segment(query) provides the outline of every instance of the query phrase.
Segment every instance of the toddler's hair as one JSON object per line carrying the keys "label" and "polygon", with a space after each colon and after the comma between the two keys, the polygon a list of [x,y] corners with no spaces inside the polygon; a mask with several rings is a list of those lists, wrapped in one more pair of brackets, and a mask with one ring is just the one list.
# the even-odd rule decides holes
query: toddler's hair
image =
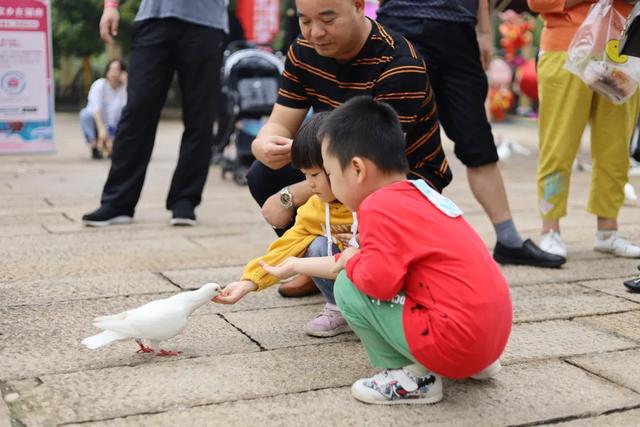
{"label": "toddler's hair", "polygon": [[323,168],[323,164],[320,141],[317,137],[320,126],[323,124],[329,113],[327,112],[319,112],[310,117],[307,121],[304,122],[294,137],[291,149],[292,166],[297,169]]}
{"label": "toddler's hair", "polygon": [[406,141],[398,117],[394,109],[386,103],[377,101],[368,96],[359,96],[351,99],[332,111],[319,130],[318,138],[322,143],[328,138],[327,153],[337,157],[342,168],[346,167],[353,157],[361,157],[370,160],[382,171],[388,173],[400,172],[408,174],[408,163],[405,153]]}

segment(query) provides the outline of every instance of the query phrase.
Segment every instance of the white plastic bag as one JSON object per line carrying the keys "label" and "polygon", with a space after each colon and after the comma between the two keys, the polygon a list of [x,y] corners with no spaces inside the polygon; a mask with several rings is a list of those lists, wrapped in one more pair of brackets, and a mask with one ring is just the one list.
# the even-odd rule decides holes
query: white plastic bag
{"label": "white plastic bag", "polygon": [[564,68],[578,76],[594,91],[605,96],[612,102],[616,104],[621,104],[627,101],[636,91],[640,82],[640,58],[631,57],[619,54],[618,49],[621,35],[626,19],[613,6],[613,0],[601,0],[592,6],[585,20],[576,33],[569,47],[567,61]]}

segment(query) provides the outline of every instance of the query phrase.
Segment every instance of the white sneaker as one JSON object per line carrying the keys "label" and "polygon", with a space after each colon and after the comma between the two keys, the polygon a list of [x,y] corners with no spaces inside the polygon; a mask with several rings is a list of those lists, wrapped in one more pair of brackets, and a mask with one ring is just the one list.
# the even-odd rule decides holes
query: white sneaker
{"label": "white sneaker", "polygon": [[478,380],[487,380],[493,378],[502,368],[500,361],[497,360],[483,370],[476,374],[470,377],[473,379]]}
{"label": "white sneaker", "polygon": [[539,244],[539,248],[546,252],[566,258],[567,256],[567,251],[565,243],[563,242],[559,233],[555,231],[551,230],[542,235]]}
{"label": "white sneaker", "polygon": [[629,176],[640,176],[640,162],[639,162],[632,158],[631,157],[630,162]]}
{"label": "white sneaker", "polygon": [[360,379],[353,384],[351,390],[352,394],[356,399],[365,403],[386,405],[399,404],[432,404],[440,401],[443,397],[442,388],[442,380],[440,376],[428,372],[424,375],[420,376],[415,375],[408,366],[400,369],[385,370],[370,378]]}
{"label": "white sneaker", "polygon": [[616,231],[616,233],[611,234],[609,238],[603,239],[596,235],[594,246],[595,251],[612,254],[616,256],[630,258],[640,258],[640,246],[637,245],[619,236]]}

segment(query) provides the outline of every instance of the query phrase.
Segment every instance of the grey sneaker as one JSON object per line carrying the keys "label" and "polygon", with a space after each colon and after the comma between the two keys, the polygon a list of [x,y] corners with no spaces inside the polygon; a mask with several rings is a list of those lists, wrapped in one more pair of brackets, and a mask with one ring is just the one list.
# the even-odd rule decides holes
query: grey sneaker
{"label": "grey sneaker", "polygon": [[358,400],[365,403],[386,405],[399,404],[431,404],[439,402],[443,398],[442,387],[442,380],[440,376],[430,373],[420,376],[415,375],[408,367],[397,369],[385,370],[370,378],[360,379],[353,384],[351,390],[353,396]]}
{"label": "grey sneaker", "polygon": [[305,333],[311,336],[318,337],[330,337],[351,331],[351,329],[342,315],[336,305],[327,303],[319,315],[307,323],[305,327]]}

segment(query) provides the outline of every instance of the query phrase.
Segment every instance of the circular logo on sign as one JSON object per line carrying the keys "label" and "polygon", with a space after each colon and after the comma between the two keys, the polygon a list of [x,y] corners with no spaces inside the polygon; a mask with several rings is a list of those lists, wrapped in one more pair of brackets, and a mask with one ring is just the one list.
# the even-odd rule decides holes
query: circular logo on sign
{"label": "circular logo on sign", "polygon": [[26,83],[23,72],[13,71],[8,71],[1,77],[0,82],[0,87],[2,91],[10,95],[15,95],[19,94],[25,89]]}

